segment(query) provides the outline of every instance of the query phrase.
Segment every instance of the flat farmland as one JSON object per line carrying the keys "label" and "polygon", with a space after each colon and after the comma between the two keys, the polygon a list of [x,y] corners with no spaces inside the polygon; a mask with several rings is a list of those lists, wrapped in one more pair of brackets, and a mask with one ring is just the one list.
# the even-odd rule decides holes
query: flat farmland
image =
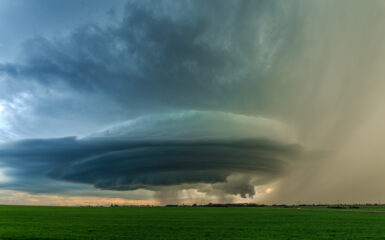
{"label": "flat farmland", "polygon": [[23,206],[0,206],[0,239],[139,239],[184,239],[271,239],[385,239],[385,207],[365,207],[357,209],[333,209],[322,207],[281,208],[269,207],[244,208],[240,207],[103,207],[45,207]]}

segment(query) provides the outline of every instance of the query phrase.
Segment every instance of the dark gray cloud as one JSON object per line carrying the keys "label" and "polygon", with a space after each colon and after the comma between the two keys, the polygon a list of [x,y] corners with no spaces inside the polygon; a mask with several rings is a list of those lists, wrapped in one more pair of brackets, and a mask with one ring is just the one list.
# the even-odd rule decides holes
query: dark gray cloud
{"label": "dark gray cloud", "polygon": [[[35,192],[61,192],[85,187],[68,184],[73,183],[92,185],[99,189],[112,190],[125,190],[146,189],[163,191],[167,185],[173,189],[184,188],[201,188],[199,184],[215,184],[212,189],[201,190],[225,194],[255,195],[254,186],[270,182],[284,175],[300,154],[300,147],[290,142],[283,133],[284,127],[274,121],[221,112],[189,111],[179,113],[145,116],[122,124],[115,125],[107,129],[82,138],[71,137],[52,139],[34,139],[9,142],[0,145],[0,168],[5,169],[4,174],[11,180],[2,184],[5,188]],[[274,132],[278,129],[283,130],[278,135]]]}
{"label": "dark gray cloud", "polygon": [[[6,169],[6,175],[15,180],[7,187],[11,188],[18,186],[28,191],[46,191],[44,185],[53,180],[90,184],[98,188],[113,190],[132,190],[140,188],[145,188],[155,190],[161,186],[168,186],[184,184],[211,183],[225,182],[231,174],[266,175],[274,179],[285,173],[291,159],[298,156],[299,150],[298,146],[283,144],[261,139],[218,140],[170,141],[129,141],[101,138],[91,139],[61,138],[62,139],[26,140],[4,144],[0,148],[1,166]],[[222,190],[230,194],[246,193],[253,195],[255,189],[251,188],[234,190],[234,188],[229,187]]]}

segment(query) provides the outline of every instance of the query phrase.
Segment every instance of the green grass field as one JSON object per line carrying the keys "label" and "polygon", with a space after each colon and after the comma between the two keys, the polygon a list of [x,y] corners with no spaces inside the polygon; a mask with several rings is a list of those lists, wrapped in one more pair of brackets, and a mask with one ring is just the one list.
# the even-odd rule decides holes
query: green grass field
{"label": "green grass field", "polygon": [[362,208],[353,210],[347,209],[342,210],[317,207],[291,208],[274,208],[270,207],[258,208],[220,208],[198,207],[147,207],[143,208],[135,207],[45,207],[10,206],[0,206],[0,239],[155,239],[244,239],[385,239],[385,208],[375,207]]}

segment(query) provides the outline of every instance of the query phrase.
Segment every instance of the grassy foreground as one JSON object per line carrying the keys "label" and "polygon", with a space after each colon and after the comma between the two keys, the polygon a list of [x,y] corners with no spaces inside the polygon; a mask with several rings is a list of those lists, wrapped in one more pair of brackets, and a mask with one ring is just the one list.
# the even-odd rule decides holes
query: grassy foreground
{"label": "grassy foreground", "polygon": [[307,207],[299,209],[293,208],[274,208],[270,207],[256,208],[220,208],[198,207],[155,207],[151,208],[121,207],[111,208],[93,207],[38,207],[16,206],[0,206],[0,239],[158,239],[246,239],[385,239],[385,208],[368,208],[352,210],[343,210]]}

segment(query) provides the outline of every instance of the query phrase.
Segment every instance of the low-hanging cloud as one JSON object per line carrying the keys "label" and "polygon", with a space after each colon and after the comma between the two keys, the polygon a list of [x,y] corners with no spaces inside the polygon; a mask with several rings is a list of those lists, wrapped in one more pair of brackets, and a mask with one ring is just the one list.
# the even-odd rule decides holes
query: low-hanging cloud
{"label": "low-hanging cloud", "polygon": [[[3,187],[22,186],[28,191],[31,184],[41,186],[41,192],[46,191],[43,184],[52,180],[95,185],[96,188],[112,190],[133,190],[143,188],[153,190],[166,186],[225,183],[235,174],[245,175],[237,179],[236,188],[217,185],[216,188],[227,194],[239,194],[244,197],[254,195],[254,187],[250,187],[250,177],[257,176],[268,178],[272,181],[284,175],[292,162],[301,153],[298,145],[291,143],[283,143],[267,139],[258,128],[262,124],[266,132],[266,122],[270,123],[270,128],[276,128],[276,123],[267,120],[263,123],[258,119],[231,114],[210,112],[189,112],[141,119],[125,125],[128,130],[122,135],[114,136],[111,129],[109,137],[103,136],[90,136],[78,139],[74,137],[55,139],[38,139],[24,140],[0,145],[1,166],[7,170],[6,175],[15,180],[10,183],[5,183]],[[216,125],[211,125],[211,130],[205,130],[205,136],[194,135],[195,131],[199,132],[211,122],[214,118]],[[230,134],[236,127],[248,129],[248,133],[240,131]],[[229,131],[224,130],[231,123],[235,126]],[[145,132],[136,129],[141,125],[145,125]],[[168,126],[167,121],[173,123]],[[172,133],[166,134],[169,129]]]}

